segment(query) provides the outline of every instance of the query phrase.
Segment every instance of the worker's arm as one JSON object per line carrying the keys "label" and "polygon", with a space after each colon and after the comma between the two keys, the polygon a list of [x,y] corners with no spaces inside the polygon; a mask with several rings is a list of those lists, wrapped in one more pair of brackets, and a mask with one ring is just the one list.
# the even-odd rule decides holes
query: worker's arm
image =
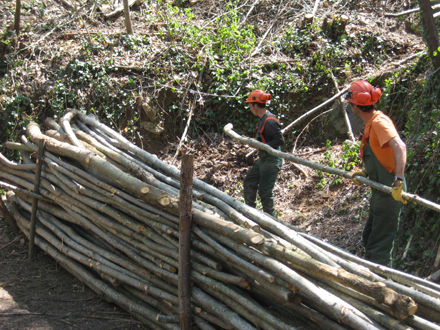
{"label": "worker's arm", "polygon": [[[406,161],[407,154],[406,150],[406,146],[399,136],[397,136],[388,141],[389,146],[392,148],[395,161],[395,165],[396,169],[395,171],[395,175],[400,178],[403,178]],[[401,182],[396,182],[397,185],[400,185]]]}

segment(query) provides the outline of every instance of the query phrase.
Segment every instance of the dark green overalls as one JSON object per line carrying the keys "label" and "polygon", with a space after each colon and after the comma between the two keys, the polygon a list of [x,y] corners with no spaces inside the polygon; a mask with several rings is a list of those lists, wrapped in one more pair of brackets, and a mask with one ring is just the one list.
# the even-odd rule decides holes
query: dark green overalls
{"label": "dark green overalls", "polygon": [[[401,202],[395,200],[391,195],[372,188],[372,194],[368,219],[363,232],[363,241],[366,251],[365,259],[369,260],[373,262],[391,267],[392,254],[394,243],[394,238],[397,231],[400,219]],[[369,145],[369,141],[367,139],[363,153],[363,160],[366,172],[368,175],[369,179],[384,184],[390,187],[395,180],[395,173],[390,173],[380,164]],[[403,177],[404,191],[406,191],[406,184],[405,177]]]}
{"label": "dark green overalls", "polygon": [[[276,216],[274,205],[274,199],[273,188],[274,188],[278,173],[281,169],[282,163],[282,159],[272,155],[263,150],[259,150],[259,159],[253,166],[245,178],[244,183],[244,196],[246,204],[255,208],[256,204],[257,190],[261,200],[263,208],[263,211],[273,216]],[[279,151],[280,147],[278,147]]]}
{"label": "dark green overalls", "polygon": [[[281,169],[282,163],[282,159],[278,157],[274,156],[263,150],[259,150],[259,159],[254,165],[246,176],[243,183],[244,189],[244,196],[246,204],[255,208],[256,204],[257,190],[261,200],[263,208],[263,211],[273,216],[276,216],[274,205],[274,201],[273,188],[274,188],[278,173]],[[260,119],[255,130],[255,136],[258,141],[270,145],[275,140],[277,140],[277,135],[282,136],[280,129],[280,126],[275,129],[275,131],[267,132],[266,127],[266,122],[271,123],[269,122],[275,121],[279,123],[279,120],[271,114],[268,110],[265,115]],[[280,145],[275,149],[281,150]]]}

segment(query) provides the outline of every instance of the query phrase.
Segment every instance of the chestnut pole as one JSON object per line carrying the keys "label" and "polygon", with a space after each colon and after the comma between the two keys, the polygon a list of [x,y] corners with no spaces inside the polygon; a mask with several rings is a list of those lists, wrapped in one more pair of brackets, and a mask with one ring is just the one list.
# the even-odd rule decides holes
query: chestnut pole
{"label": "chestnut pole", "polygon": [[14,29],[16,33],[16,35],[13,41],[13,46],[16,47],[18,46],[18,38],[20,31],[20,27],[21,9],[21,0],[16,0],[16,7],[14,23]]}
{"label": "chestnut pole", "polygon": [[[39,194],[39,189],[41,174],[42,165],[43,161],[42,162],[44,152],[44,148],[45,140],[40,138],[38,141],[38,153],[37,157],[35,174],[34,187],[33,191],[35,194]],[[34,197],[32,202],[31,221],[30,225],[29,246],[29,254],[28,258],[30,262],[33,258],[34,250],[34,239],[35,235],[36,217],[38,202],[38,198]]]}
{"label": "chestnut pole", "polygon": [[189,155],[185,154],[182,159],[181,166],[180,205],[179,241],[179,260],[178,283],[179,310],[180,324],[180,330],[188,330],[192,329],[191,300],[191,295],[190,274],[191,270],[190,263],[190,257],[191,243],[190,239],[191,235],[191,231],[192,213],[191,214],[192,204],[193,176],[193,171],[194,155]]}

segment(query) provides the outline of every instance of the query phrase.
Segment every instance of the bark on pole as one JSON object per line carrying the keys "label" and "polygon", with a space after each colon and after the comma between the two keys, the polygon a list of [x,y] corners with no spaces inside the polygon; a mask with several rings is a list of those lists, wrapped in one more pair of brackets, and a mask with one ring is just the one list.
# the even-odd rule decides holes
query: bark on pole
{"label": "bark on pole", "polygon": [[21,7],[21,0],[16,0],[16,7],[14,23],[14,29],[16,33],[16,38],[14,38],[14,47],[17,47],[18,45],[18,41],[17,39],[19,35],[20,29],[20,25]]}
{"label": "bark on pole", "polygon": [[194,155],[185,154],[182,159],[180,197],[180,212],[179,235],[179,281],[178,286],[180,326],[180,329],[185,330],[190,330],[192,321],[191,310],[191,298],[190,275],[191,269],[190,265],[191,235],[191,227],[192,213],[191,215],[192,203],[193,175],[193,169]]}
{"label": "bark on pole", "polygon": [[429,50],[430,55],[432,59],[434,67],[439,70],[440,66],[440,53],[438,49],[439,47],[439,41],[438,34],[435,22],[433,15],[433,9],[431,8],[431,4],[429,0],[420,0],[420,9],[422,13],[422,17],[424,32]]}
{"label": "bark on pole", "polygon": [[[40,183],[41,171],[42,167],[45,141],[44,139],[38,139],[38,152],[36,166],[34,186],[33,192],[39,195],[39,187]],[[31,219],[30,229],[29,242],[29,261],[31,261],[33,257],[34,249],[35,225],[36,227],[36,217],[38,202],[38,198],[33,198],[32,206]]]}
{"label": "bark on pole", "polygon": [[127,29],[127,33],[129,34],[133,34],[132,25],[130,15],[130,7],[128,1],[129,0],[123,0],[124,9],[125,23]]}
{"label": "bark on pole", "polygon": [[[267,145],[248,137],[243,137],[233,131],[233,125],[230,123],[224,126],[224,132],[229,136],[244,145],[246,144],[257,149],[264,150],[270,154],[314,169],[344,177],[349,179],[353,179],[353,172],[347,171],[316,163],[307,160],[293,155],[276,150]],[[422,198],[415,194],[405,193],[403,191],[402,195],[405,200],[419,204],[438,212],[440,212],[440,205],[429,200]],[[355,176],[356,180],[373,188],[388,194],[391,194],[392,188],[361,176]]]}

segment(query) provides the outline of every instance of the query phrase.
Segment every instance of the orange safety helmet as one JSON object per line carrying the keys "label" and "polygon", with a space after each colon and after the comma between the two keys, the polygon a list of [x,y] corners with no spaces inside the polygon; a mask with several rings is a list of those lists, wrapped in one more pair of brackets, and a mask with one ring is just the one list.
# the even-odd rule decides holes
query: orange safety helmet
{"label": "orange safety helmet", "polygon": [[362,106],[366,106],[375,104],[380,98],[382,94],[381,89],[377,87],[373,87],[368,81],[360,80],[355,82],[350,86],[349,90],[346,95],[346,100],[354,104]]}
{"label": "orange safety helmet", "polygon": [[253,90],[255,91],[251,92],[246,102],[244,103],[255,103],[253,102],[262,103],[266,103],[272,98],[271,94],[265,92],[261,90]]}

